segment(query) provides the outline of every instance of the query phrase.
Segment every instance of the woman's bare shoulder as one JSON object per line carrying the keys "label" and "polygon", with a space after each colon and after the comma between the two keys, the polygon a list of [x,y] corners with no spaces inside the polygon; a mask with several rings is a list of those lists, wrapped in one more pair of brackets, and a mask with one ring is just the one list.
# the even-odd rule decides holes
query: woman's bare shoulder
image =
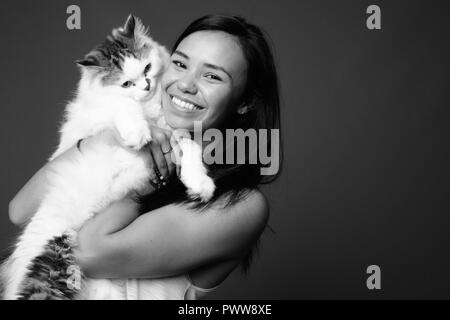
{"label": "woman's bare shoulder", "polygon": [[269,205],[268,201],[266,197],[260,190],[254,189],[247,194],[247,196],[237,203],[238,208],[236,208],[237,212],[247,223],[251,230],[249,230],[258,233],[262,232],[266,225],[269,217]]}
{"label": "woman's bare shoulder", "polygon": [[261,191],[255,189],[250,191],[242,198],[231,206],[214,206],[204,215],[205,219],[204,223],[197,225],[205,227],[208,225],[216,231],[211,233],[211,237],[218,237],[223,236],[222,240],[228,239],[230,248],[234,248],[234,258],[240,259],[245,255],[248,249],[252,247],[266,227],[269,217],[269,204],[267,198]]}
{"label": "woman's bare shoulder", "polygon": [[223,222],[233,224],[235,224],[236,230],[243,229],[248,233],[254,232],[258,233],[266,226],[269,216],[269,204],[265,195],[260,190],[254,189],[248,191],[243,197],[231,205],[224,205],[228,202],[226,198],[219,200],[206,211],[204,216],[206,220],[215,219],[219,219]]}

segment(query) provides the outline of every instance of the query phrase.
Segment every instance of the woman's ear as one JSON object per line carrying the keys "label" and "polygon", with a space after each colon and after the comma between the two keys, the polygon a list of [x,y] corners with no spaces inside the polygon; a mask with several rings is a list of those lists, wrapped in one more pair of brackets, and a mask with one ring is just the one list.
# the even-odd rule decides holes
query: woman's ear
{"label": "woman's ear", "polygon": [[237,109],[237,113],[241,115],[245,114],[254,108],[253,107],[253,106],[244,102],[244,103],[241,104]]}

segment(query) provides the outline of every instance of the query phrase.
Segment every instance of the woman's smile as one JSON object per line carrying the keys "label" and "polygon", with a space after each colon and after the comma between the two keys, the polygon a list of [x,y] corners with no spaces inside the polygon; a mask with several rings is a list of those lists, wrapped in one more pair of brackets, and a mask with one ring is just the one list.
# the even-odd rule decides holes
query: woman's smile
{"label": "woman's smile", "polygon": [[171,105],[176,109],[182,112],[193,113],[202,112],[205,108],[196,104],[190,100],[181,97],[176,95],[169,95],[171,101]]}

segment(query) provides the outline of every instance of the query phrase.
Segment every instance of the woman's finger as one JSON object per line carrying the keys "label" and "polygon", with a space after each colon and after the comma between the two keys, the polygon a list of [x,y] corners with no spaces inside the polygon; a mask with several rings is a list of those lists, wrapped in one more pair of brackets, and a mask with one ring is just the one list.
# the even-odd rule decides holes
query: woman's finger
{"label": "woman's finger", "polygon": [[155,168],[156,167],[155,162],[152,155],[152,151],[150,148],[150,144],[147,144],[146,148],[148,148],[148,158],[149,174],[149,178],[150,182],[154,188],[157,188],[158,185],[160,180],[158,176],[157,175]]}
{"label": "woman's finger", "polygon": [[172,158],[172,154],[173,150],[170,139],[171,139],[171,132],[167,130],[163,132],[167,135],[166,136],[167,140],[164,142],[168,144],[168,148],[165,143],[163,146],[162,144],[161,148],[165,157],[169,173],[169,177],[173,175],[176,169],[176,165]]}
{"label": "woman's finger", "polygon": [[[163,179],[167,179],[170,175],[169,171],[169,167],[164,152],[164,150],[168,151],[170,147],[170,143],[167,137],[163,130],[157,127],[151,127],[151,133],[152,139],[150,143],[149,143],[153,158],[157,167],[159,171],[161,180]],[[166,146],[169,145],[169,148]]]}
{"label": "woman's finger", "polygon": [[164,134],[164,137],[161,136],[161,142],[160,140],[161,146],[161,148],[164,154],[165,154],[169,153],[172,149],[172,147],[170,141],[171,134],[170,131],[161,129],[161,133]]}
{"label": "woman's finger", "polygon": [[167,164],[167,161],[162,151],[161,146],[160,144],[155,141],[151,141],[149,145],[151,150],[152,155],[155,165],[155,170],[158,175],[159,172],[159,178],[160,180],[167,179],[169,176],[169,172]]}

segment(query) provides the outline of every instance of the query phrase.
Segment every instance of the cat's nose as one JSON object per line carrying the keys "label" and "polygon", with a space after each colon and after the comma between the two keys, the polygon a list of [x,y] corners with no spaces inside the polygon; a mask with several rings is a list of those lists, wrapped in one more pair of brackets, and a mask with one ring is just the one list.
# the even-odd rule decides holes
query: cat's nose
{"label": "cat's nose", "polygon": [[145,79],[147,83],[147,85],[144,90],[149,91],[150,91],[151,83],[150,79],[145,78],[147,79]]}

